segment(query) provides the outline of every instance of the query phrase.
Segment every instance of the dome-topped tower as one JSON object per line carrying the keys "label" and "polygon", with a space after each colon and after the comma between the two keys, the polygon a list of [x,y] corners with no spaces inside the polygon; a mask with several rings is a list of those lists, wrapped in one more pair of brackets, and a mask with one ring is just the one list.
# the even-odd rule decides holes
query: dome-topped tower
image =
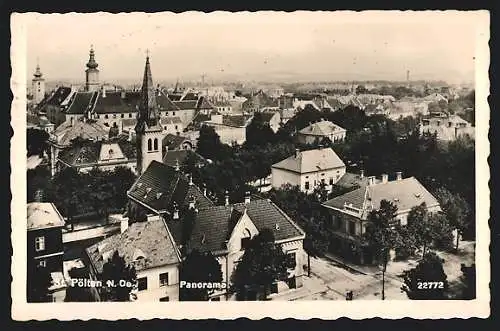
{"label": "dome-topped tower", "polygon": [[98,64],[95,59],[95,54],[92,44],[91,46],[89,56],[89,60],[86,65],[87,66],[86,73],[86,85],[85,87],[86,91],[97,91],[99,88],[99,70],[97,69],[98,65]]}
{"label": "dome-topped tower", "polygon": [[43,75],[40,69],[39,63],[37,61],[37,65],[36,70],[34,74],[34,78],[32,80],[32,88],[33,102],[36,106],[37,105],[42,101],[45,96],[45,81],[43,77],[42,78]]}

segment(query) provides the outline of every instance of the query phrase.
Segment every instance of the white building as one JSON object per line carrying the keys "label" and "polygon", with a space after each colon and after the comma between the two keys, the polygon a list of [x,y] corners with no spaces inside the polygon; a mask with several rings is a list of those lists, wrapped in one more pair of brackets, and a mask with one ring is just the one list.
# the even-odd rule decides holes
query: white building
{"label": "white building", "polygon": [[272,187],[278,189],[285,185],[299,186],[300,190],[307,193],[311,193],[321,185],[325,185],[326,190],[331,190],[333,185],[346,173],[346,167],[344,163],[331,148],[320,148],[315,150],[303,151],[296,150],[296,154],[271,166],[272,168]]}
{"label": "white building", "polygon": [[346,135],[346,130],[338,125],[328,121],[323,120],[313,123],[306,127],[302,129],[298,132],[297,138],[300,143],[311,144],[321,140],[327,138],[332,142],[339,142],[344,140]]}

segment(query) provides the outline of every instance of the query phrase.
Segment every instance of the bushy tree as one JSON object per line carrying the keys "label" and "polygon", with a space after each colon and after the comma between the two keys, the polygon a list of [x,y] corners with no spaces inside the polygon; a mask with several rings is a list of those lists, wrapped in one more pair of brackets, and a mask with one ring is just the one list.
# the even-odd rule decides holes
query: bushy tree
{"label": "bushy tree", "polygon": [[38,156],[43,157],[44,152],[48,151],[48,143],[49,135],[46,131],[38,129],[33,128],[29,128],[26,132],[27,136],[27,156],[40,155]]}
{"label": "bushy tree", "polygon": [[[188,283],[222,283],[222,275],[221,266],[211,252],[203,253],[197,250],[192,250],[181,263],[179,270],[179,275],[180,281],[184,281]],[[185,286],[179,288],[179,296],[181,301],[208,301],[210,295],[214,292],[215,288],[189,288]]]}
{"label": "bushy tree", "polygon": [[51,301],[48,289],[52,284],[52,279],[50,274],[46,267],[35,265],[31,263],[28,265],[27,282],[27,302],[47,302]]}
{"label": "bushy tree", "polygon": [[[105,286],[105,297],[106,301],[130,301],[130,294],[136,283],[137,279],[135,267],[127,265],[124,258],[119,255],[118,251],[115,251],[112,256],[103,266],[102,278]],[[109,281],[116,286],[107,286]],[[118,286],[123,285],[125,286]]]}
{"label": "bushy tree", "polygon": [[263,146],[270,143],[274,142],[274,133],[269,126],[269,124],[264,122],[262,114],[263,113],[257,112],[254,115],[252,120],[246,129],[246,140],[245,145],[250,147],[255,146]]}
{"label": "bushy tree", "polygon": [[[92,302],[97,301],[92,294],[89,287],[83,287],[75,285],[76,286],[68,286],[66,289],[66,295],[64,301],[67,302]],[[88,275],[83,269],[75,268],[71,268],[68,273],[71,279],[89,279]]]}
{"label": "bushy tree", "polygon": [[402,288],[407,294],[409,299],[416,300],[435,300],[446,299],[445,295],[448,288],[447,276],[444,271],[443,266],[444,261],[439,256],[432,252],[430,252],[425,254],[423,258],[415,268],[403,272],[404,284]]}
{"label": "bushy tree", "polygon": [[224,149],[221,142],[219,137],[214,128],[206,125],[204,125],[200,128],[199,135],[197,146],[197,152],[202,156],[208,159],[215,160],[219,160],[224,158]]}
{"label": "bushy tree", "polygon": [[464,284],[464,289],[462,295],[463,299],[466,300],[472,300],[476,298],[476,268],[475,264],[470,265],[472,266],[467,266],[463,263],[461,266],[462,275],[461,277]]}
{"label": "bushy tree", "polygon": [[231,292],[236,293],[239,300],[252,299],[252,293],[259,294],[266,298],[270,291],[272,284],[277,281],[287,279],[287,259],[280,245],[275,243],[273,231],[267,229],[263,229],[260,233],[250,240],[249,244],[245,251],[232,276],[232,281]]}

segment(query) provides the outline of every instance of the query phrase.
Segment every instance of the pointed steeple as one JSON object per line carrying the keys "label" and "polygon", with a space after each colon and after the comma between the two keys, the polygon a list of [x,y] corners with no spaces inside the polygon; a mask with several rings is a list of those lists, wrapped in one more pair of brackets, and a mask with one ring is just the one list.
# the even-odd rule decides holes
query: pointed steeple
{"label": "pointed steeple", "polygon": [[90,49],[89,56],[89,60],[87,64],[86,63],[87,68],[92,69],[96,69],[98,66],[97,62],[95,60],[95,53],[93,47],[93,45],[92,44]]}
{"label": "pointed steeple", "polygon": [[141,100],[139,106],[139,110],[138,119],[137,123],[136,130],[142,130],[146,128],[151,128],[159,126],[159,115],[158,108],[156,100],[156,89],[153,83],[151,71],[149,57],[149,53],[146,58],[146,62],[145,67],[142,87],[141,90]]}

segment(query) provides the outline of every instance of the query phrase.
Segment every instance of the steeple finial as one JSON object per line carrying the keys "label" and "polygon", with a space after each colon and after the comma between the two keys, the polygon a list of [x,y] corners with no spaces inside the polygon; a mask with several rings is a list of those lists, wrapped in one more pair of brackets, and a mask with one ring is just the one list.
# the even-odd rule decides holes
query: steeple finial
{"label": "steeple finial", "polygon": [[93,44],[91,44],[90,49],[89,56],[89,60],[87,64],[85,65],[90,69],[96,69],[98,66],[97,62],[95,60],[95,53],[94,49]]}
{"label": "steeple finial", "polygon": [[37,64],[35,74],[34,72],[34,77],[39,78],[43,77],[42,76],[42,74],[40,70],[39,62],[39,58],[37,56]]}

